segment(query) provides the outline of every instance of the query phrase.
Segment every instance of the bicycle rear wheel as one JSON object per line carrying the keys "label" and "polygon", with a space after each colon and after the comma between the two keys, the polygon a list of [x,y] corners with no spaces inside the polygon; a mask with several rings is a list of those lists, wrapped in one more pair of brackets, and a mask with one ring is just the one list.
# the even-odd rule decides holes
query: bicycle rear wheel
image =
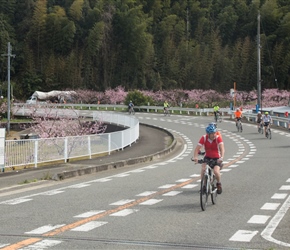
{"label": "bicycle rear wheel", "polygon": [[241,124],[242,123],[238,122],[237,127],[238,132],[242,131],[241,130]]}
{"label": "bicycle rear wheel", "polygon": [[200,198],[200,202],[201,208],[204,212],[206,209],[208,199],[209,189],[208,177],[206,176],[204,176],[201,182]]}

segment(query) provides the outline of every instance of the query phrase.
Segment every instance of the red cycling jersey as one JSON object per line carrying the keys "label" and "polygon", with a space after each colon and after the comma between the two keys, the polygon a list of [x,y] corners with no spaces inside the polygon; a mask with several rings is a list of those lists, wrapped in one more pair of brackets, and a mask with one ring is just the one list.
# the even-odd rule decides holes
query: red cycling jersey
{"label": "red cycling jersey", "polygon": [[208,135],[205,135],[201,137],[197,145],[204,146],[205,150],[205,156],[211,158],[220,158],[221,156],[219,148],[219,144],[223,143],[223,142],[222,138],[218,135],[215,136],[217,137],[213,140],[210,140],[208,137]]}

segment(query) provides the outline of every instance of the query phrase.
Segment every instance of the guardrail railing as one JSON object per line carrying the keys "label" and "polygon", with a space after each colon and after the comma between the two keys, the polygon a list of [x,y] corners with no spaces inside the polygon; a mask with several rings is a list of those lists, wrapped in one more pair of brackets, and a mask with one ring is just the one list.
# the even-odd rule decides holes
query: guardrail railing
{"label": "guardrail railing", "polygon": [[[115,110],[127,111],[128,109],[127,105],[111,104],[52,104],[42,103],[37,106],[46,106],[66,108],[80,109],[99,110],[110,110],[117,111]],[[170,107],[169,111],[172,113],[202,116],[206,116],[213,115],[213,108],[208,108],[200,109],[194,108],[174,107]],[[288,128],[288,124],[289,122],[288,118],[283,117],[284,113],[277,114],[271,114],[274,124],[281,127]],[[163,112],[163,106],[156,106],[144,105],[142,106],[134,106],[135,110],[150,112]],[[256,114],[251,110],[243,110],[243,114],[249,122],[256,122]],[[232,117],[234,111],[229,108],[221,108],[220,111],[222,114],[222,116],[227,116]],[[14,106],[20,108],[30,106],[28,107],[32,107],[36,105],[34,105],[23,103],[14,103]]]}

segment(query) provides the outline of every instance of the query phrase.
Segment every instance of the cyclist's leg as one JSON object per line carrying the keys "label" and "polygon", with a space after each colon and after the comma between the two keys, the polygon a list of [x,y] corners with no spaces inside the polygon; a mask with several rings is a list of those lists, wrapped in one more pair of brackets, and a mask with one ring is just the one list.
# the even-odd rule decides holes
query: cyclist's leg
{"label": "cyclist's leg", "polygon": [[206,163],[203,163],[201,166],[201,179],[203,179],[204,173],[206,169]]}
{"label": "cyclist's leg", "polygon": [[266,138],[267,136],[267,127],[269,126],[264,124],[264,130],[265,134],[264,132],[265,136]]}
{"label": "cyclist's leg", "polygon": [[213,169],[217,182],[217,193],[220,194],[222,193],[221,177],[220,172],[220,166],[216,165],[216,167],[215,165]]}
{"label": "cyclist's leg", "polygon": [[220,182],[221,181],[220,166],[216,165],[217,166],[214,166],[213,170],[216,177],[217,182]]}

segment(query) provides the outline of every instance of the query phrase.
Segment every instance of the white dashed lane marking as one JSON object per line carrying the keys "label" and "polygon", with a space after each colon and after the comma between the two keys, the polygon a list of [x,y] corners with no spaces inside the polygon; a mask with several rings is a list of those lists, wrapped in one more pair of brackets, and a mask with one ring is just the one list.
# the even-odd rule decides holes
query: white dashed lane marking
{"label": "white dashed lane marking", "polygon": [[240,230],[238,231],[228,240],[233,241],[246,242],[250,242],[254,236],[259,232],[257,231]]}
{"label": "white dashed lane marking", "polygon": [[261,224],[265,224],[270,217],[271,216],[259,215],[255,215],[251,217],[250,220],[246,223]]}
{"label": "white dashed lane marking", "polygon": [[112,216],[126,216],[131,214],[134,213],[138,212],[140,210],[134,209],[125,209],[123,210],[122,210],[112,214],[109,215]]}
{"label": "white dashed lane marking", "polygon": [[266,203],[260,208],[263,210],[275,210],[279,207],[280,203]]}
{"label": "white dashed lane marking", "polygon": [[164,199],[150,199],[144,202],[140,203],[140,205],[153,205],[158,203],[162,201]]}
{"label": "white dashed lane marking", "polygon": [[57,225],[47,225],[40,227],[28,232],[25,232],[25,234],[35,234],[40,235],[46,233],[55,229],[61,228],[62,227],[66,225],[64,224],[61,224]]}
{"label": "white dashed lane marking", "polygon": [[96,228],[104,225],[108,223],[109,222],[96,221],[93,221],[86,223],[78,227],[71,229],[71,231],[86,232],[90,231]]}
{"label": "white dashed lane marking", "polygon": [[127,204],[136,200],[133,199],[124,199],[110,204],[110,205],[114,205],[119,206]]}

